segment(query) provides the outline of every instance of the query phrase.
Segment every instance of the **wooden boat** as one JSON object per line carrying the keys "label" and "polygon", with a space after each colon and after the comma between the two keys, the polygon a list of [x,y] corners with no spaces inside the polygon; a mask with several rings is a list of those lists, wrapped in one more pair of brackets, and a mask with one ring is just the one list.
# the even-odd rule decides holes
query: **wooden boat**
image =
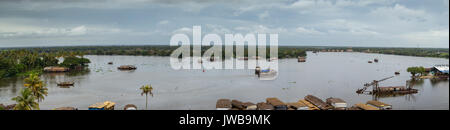
{"label": "wooden boat", "polygon": [[136,66],[130,65],[123,65],[117,68],[120,70],[135,70],[138,68]]}
{"label": "wooden boat", "polygon": [[398,72],[393,73],[396,75],[399,75],[401,73],[397,71]]}
{"label": "wooden boat", "polygon": [[376,57],[374,60],[374,62],[378,62],[379,61]]}
{"label": "wooden boat", "polygon": [[101,102],[94,104],[93,104],[87,108],[89,109],[87,110],[114,110],[115,104],[117,103],[109,101],[104,101],[106,102]]}
{"label": "wooden boat", "polygon": [[112,65],[114,63],[112,62],[108,62],[109,65]]}
{"label": "wooden boat", "polygon": [[374,63],[372,61],[368,61],[368,63]]}
{"label": "wooden boat", "polygon": [[74,82],[61,82],[56,84],[59,86],[64,86],[62,87],[67,86],[73,86],[74,84]]}

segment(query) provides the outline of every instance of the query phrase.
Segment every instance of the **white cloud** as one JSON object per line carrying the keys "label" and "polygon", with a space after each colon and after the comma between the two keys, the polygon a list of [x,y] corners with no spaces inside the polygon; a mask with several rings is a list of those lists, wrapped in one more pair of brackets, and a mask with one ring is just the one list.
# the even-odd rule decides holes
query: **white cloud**
{"label": "white cloud", "polygon": [[449,39],[449,30],[448,28],[446,29],[436,30],[432,30],[421,32],[414,32],[403,34],[402,33],[401,37],[410,43],[414,43],[423,45],[424,46],[431,44],[434,46],[444,46],[448,47]]}
{"label": "white cloud", "polygon": [[258,15],[258,16],[260,20],[262,20],[268,17],[270,16],[268,15],[270,15],[268,11],[263,11],[265,12]]}
{"label": "white cloud", "polygon": [[397,19],[405,21],[412,21],[421,22],[425,21],[429,19],[429,15],[423,10],[417,10],[411,9],[399,4],[397,4],[393,7],[381,7],[374,10],[369,13],[373,16],[382,18],[387,19],[385,18],[390,18]]}
{"label": "white cloud", "polygon": [[298,27],[298,29],[297,27],[295,31],[298,32],[296,33],[311,35],[321,35],[325,33],[323,33],[318,31],[313,28],[309,29],[302,27]]}
{"label": "white cloud", "polygon": [[161,21],[157,24],[161,25],[164,25],[169,23],[171,21],[165,20]]}

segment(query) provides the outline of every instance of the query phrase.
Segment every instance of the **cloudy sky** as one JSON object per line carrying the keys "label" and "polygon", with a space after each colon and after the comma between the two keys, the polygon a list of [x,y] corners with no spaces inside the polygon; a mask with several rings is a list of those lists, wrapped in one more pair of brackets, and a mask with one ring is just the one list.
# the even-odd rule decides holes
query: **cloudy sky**
{"label": "cloudy sky", "polygon": [[202,25],[202,33],[216,33],[222,36],[228,33],[275,33],[279,34],[279,45],[321,46],[363,46],[386,47],[430,47],[449,48],[449,0],[188,0],[35,0],[0,0],[0,47],[39,46],[95,45],[168,45],[171,36],[176,33],[183,33],[190,34],[194,25]]}

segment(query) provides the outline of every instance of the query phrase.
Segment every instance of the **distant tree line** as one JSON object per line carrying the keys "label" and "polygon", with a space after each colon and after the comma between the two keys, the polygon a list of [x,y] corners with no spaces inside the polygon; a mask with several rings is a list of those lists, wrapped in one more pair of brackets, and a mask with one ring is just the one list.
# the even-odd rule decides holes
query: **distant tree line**
{"label": "distant tree line", "polygon": [[[8,50],[4,49],[5,50],[0,50],[0,78],[14,76],[18,75],[27,76],[31,73],[42,73],[43,67],[54,66],[59,66],[71,68],[78,66],[84,66],[88,63],[90,63],[89,59],[83,58],[84,54],[81,52],[68,52],[63,50],[57,51],[43,51],[39,49],[12,49]],[[59,63],[59,58],[64,58],[65,60],[61,63]]]}

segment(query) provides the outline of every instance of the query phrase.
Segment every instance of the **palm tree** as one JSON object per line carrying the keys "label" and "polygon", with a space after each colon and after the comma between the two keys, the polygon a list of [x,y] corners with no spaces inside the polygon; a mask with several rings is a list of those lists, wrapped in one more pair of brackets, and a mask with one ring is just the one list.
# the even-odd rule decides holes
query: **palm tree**
{"label": "palm tree", "polygon": [[153,91],[153,89],[151,85],[145,85],[140,88],[142,90],[141,95],[142,97],[145,93],[146,99],[146,108],[147,110],[148,102],[148,94],[149,94],[153,97],[152,89]]}
{"label": "palm tree", "polygon": [[32,92],[30,88],[25,88],[23,89],[22,89],[19,96],[12,98],[12,100],[16,101],[17,104],[16,105],[14,108],[14,110],[39,110],[39,104],[35,101],[35,97],[32,94]]}
{"label": "palm tree", "polygon": [[33,96],[35,96],[39,102],[43,100],[46,95],[47,97],[48,92],[47,91],[48,89],[46,88],[44,83],[40,79],[38,75],[39,74],[31,73],[28,78],[24,79],[25,83],[24,86],[30,88],[32,92]]}

